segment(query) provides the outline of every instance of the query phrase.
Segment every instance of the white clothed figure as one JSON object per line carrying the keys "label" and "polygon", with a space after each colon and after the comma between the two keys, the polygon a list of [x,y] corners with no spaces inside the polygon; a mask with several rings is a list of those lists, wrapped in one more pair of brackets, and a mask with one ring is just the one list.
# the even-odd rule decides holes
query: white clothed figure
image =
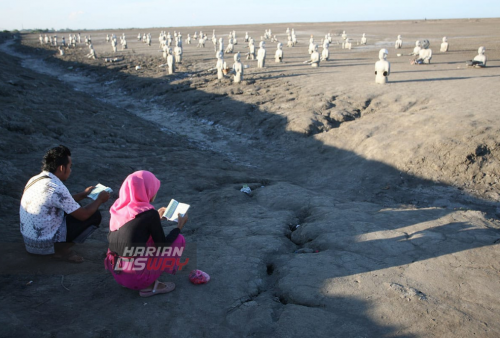
{"label": "white clothed figure", "polygon": [[478,55],[474,57],[474,59],[467,65],[473,66],[477,68],[481,68],[486,66],[487,60],[487,58],[485,54],[485,48],[486,47],[482,46],[478,48]]}
{"label": "white clothed figure", "polygon": [[312,52],[310,62],[312,67],[319,67],[320,63],[320,56],[318,50],[318,45],[316,45],[315,44],[313,54]]}
{"label": "white clothed figure", "polygon": [[163,58],[166,59],[167,59],[168,53],[168,51],[169,47],[165,44],[162,49],[163,49]]}
{"label": "white clothed figure", "polygon": [[311,37],[309,41],[308,53],[311,54],[314,52],[315,45],[313,35],[311,35]]}
{"label": "white clothed figure", "polygon": [[413,55],[418,56],[422,48],[421,49],[421,44],[419,40],[417,40],[415,44],[415,47],[413,51]]}
{"label": "white clothed figure", "polygon": [[278,63],[283,62],[283,56],[282,43],[278,43],[277,45],[277,49],[275,53],[275,62]]}
{"label": "white clothed figure", "polygon": [[403,41],[401,35],[398,35],[395,45],[395,49],[401,49],[403,44]]}
{"label": "white clothed figure", "polygon": [[321,56],[321,61],[328,61],[329,59],[329,44],[327,43],[323,45],[323,48]]}
{"label": "white clothed figure", "polygon": [[94,49],[92,45],[89,45],[90,51],[88,55],[87,53],[87,57],[89,58],[96,59],[97,57]]}
{"label": "white clothed figure", "polygon": [[386,59],[386,58],[388,54],[388,50],[386,49],[381,49],[379,52],[379,59],[380,60],[375,63],[375,82],[379,84],[384,84],[388,82],[388,77],[390,74],[390,64]]}
{"label": "white clothed figure", "polygon": [[109,44],[110,38],[108,33],[106,36],[106,42],[108,42]]}
{"label": "white clothed figure", "polygon": [[60,53],[61,56],[64,56],[65,54],[64,49],[60,46],[59,45],[58,49]]}
{"label": "white clothed figure", "polygon": [[428,47],[430,47],[430,44],[428,40],[423,40],[421,44],[422,49],[420,50],[418,58],[422,60],[423,63],[428,64],[431,62],[432,56],[432,50]]}
{"label": "white clothed figure", "polygon": [[347,39],[347,36],[346,31],[343,31],[342,35],[342,39],[345,40]]}
{"label": "white clothed figure", "polygon": [[421,48],[417,56],[413,61],[412,59],[411,64],[417,64],[415,65],[422,64],[429,64],[432,58],[432,50],[428,47],[430,47],[430,44],[428,40],[423,40],[420,42]]}
{"label": "white clothed figure", "polygon": [[172,49],[170,48],[168,48],[167,53],[167,60],[168,70],[169,74],[173,74],[175,71],[175,59],[173,55]]}
{"label": "white clothed figure", "polygon": [[297,43],[297,37],[295,33],[294,34],[294,29],[292,29],[292,42],[294,47]]}
{"label": "white clothed figure", "polygon": [[248,42],[249,40],[249,36],[247,31],[245,34],[245,37],[244,42]]}
{"label": "white clothed figure", "polygon": [[197,47],[200,48],[205,48],[205,39],[204,37],[200,37],[198,41],[198,43]]}
{"label": "white clothed figure", "polygon": [[290,34],[290,30],[287,26],[286,32],[285,32],[288,36]]}
{"label": "white clothed figure", "polygon": [[141,41],[141,33],[138,33],[137,39],[139,40],[137,41]]}
{"label": "white clothed figure", "polygon": [[114,38],[113,40],[112,38],[111,43],[113,50],[113,52],[117,52],[117,42]]}
{"label": "white clothed figure", "polygon": [[196,31],[195,32],[193,36],[193,39],[197,40],[198,39],[198,35]]}
{"label": "white clothed figure", "polygon": [[[223,54],[225,50],[224,49],[224,42],[222,37],[220,38],[219,39],[219,48],[218,50],[222,52]],[[217,47],[217,44],[214,46]]]}
{"label": "white clothed figure", "polygon": [[344,47],[345,45],[345,49],[347,49],[351,50],[352,46],[351,40],[352,39],[348,38],[345,40]]}
{"label": "white clothed figure", "polygon": [[217,73],[217,77],[219,80],[223,78],[224,76],[223,71],[225,68],[225,66],[223,57],[223,53],[220,51],[219,50],[216,54],[217,61],[216,65]]}
{"label": "white clothed figure", "polygon": [[47,35],[45,35],[44,40],[45,44],[48,44],[49,43],[49,39]]}
{"label": "white clothed figure", "polygon": [[128,48],[127,42],[125,37],[123,37],[121,41],[123,51],[124,50]]}
{"label": "white clothed figure", "polygon": [[255,53],[255,46],[254,41],[251,37],[249,40],[249,46],[248,44],[249,49],[249,53],[247,55],[247,59],[249,59],[254,60],[256,56]]}
{"label": "white clothed figure", "polygon": [[362,45],[366,45],[367,43],[367,39],[365,35],[365,33],[363,33],[360,43]]}
{"label": "white clothed figure", "polygon": [[293,47],[293,44],[291,35],[288,35],[288,38],[287,47]]}
{"label": "white clothed figure", "polygon": [[234,46],[233,42],[233,38],[231,36],[228,41],[228,45],[225,51],[227,53],[233,53]]}
{"label": "white clothed figure", "polygon": [[264,68],[265,66],[265,59],[266,57],[265,42],[263,41],[260,42],[260,47],[257,56],[258,63],[257,67],[260,68]]}
{"label": "white clothed figure", "polygon": [[449,45],[447,41],[447,38],[445,37],[443,37],[441,46],[440,51],[443,52],[447,52],[449,47]]}
{"label": "white clothed figure", "polygon": [[187,36],[186,43],[190,45],[191,43],[191,38],[189,33]]}
{"label": "white clothed figure", "polygon": [[78,43],[81,43],[81,36],[79,32],[78,35]]}
{"label": "white clothed figure", "polygon": [[[215,35],[213,35],[211,41],[212,39],[212,42],[214,46],[215,50],[217,50],[217,39]],[[221,37],[220,39],[222,39]]]}
{"label": "white clothed figure", "polygon": [[175,62],[178,63],[182,63],[182,59],[183,51],[181,44],[179,43],[180,39],[177,43],[177,45],[174,49]]}
{"label": "white clothed figure", "polygon": [[40,43],[42,46],[44,42],[43,39],[42,35],[40,33],[39,38]]}
{"label": "white clothed figure", "polygon": [[322,47],[325,48],[326,45],[328,49],[329,43],[328,36],[325,36],[325,37],[322,43]]}
{"label": "white clothed figure", "polygon": [[243,65],[240,60],[240,54],[239,52],[234,55],[233,73],[234,71],[234,83],[240,83],[243,79],[244,68]]}

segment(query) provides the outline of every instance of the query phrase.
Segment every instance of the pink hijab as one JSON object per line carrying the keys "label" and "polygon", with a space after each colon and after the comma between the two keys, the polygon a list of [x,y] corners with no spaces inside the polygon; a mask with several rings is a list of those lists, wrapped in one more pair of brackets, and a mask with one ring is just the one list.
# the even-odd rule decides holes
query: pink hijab
{"label": "pink hijab", "polygon": [[151,199],[156,195],[160,187],[160,181],[150,171],[138,171],[131,174],[126,178],[121,187],[119,193],[119,197],[114,203],[110,209],[110,231],[115,231],[139,214],[148,210],[154,209],[154,206],[150,204]]}

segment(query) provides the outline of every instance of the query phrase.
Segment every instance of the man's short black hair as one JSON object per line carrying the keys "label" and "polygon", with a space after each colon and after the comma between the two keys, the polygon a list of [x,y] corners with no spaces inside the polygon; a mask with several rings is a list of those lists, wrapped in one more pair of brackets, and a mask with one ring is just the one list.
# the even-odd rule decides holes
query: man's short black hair
{"label": "man's short black hair", "polygon": [[65,166],[70,162],[68,157],[72,155],[70,151],[66,146],[61,145],[51,149],[44,155],[42,163],[42,171],[48,171],[55,174],[56,169],[61,165]]}

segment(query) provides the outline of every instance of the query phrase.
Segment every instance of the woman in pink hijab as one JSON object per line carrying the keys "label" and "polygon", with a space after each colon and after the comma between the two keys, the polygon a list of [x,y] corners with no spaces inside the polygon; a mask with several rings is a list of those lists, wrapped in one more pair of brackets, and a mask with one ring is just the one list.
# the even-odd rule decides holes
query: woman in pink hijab
{"label": "woman in pink hijab", "polygon": [[112,206],[110,210],[110,231],[108,235],[109,246],[107,255],[104,262],[105,268],[111,272],[118,283],[125,287],[140,291],[140,296],[147,297],[172,291],[176,287],[173,282],[164,283],[157,280],[163,271],[174,275],[177,270],[180,257],[185,246],[185,240],[180,231],[188,220],[187,214],[183,217],[179,214],[178,226],[165,236],[161,224],[161,220],[166,208],[161,208],[157,211],[152,204],[160,187],[160,181],[150,171],[137,171],[127,177],[120,188],[119,197]]}

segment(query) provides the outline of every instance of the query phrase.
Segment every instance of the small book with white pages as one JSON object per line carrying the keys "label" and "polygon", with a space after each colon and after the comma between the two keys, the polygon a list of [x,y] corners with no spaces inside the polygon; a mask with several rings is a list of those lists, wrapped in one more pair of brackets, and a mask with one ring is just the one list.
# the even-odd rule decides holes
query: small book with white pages
{"label": "small book with white pages", "polygon": [[164,212],[163,217],[170,221],[173,221],[178,222],[178,214],[181,214],[181,217],[185,217],[184,216],[187,212],[190,206],[190,205],[183,203],[181,203],[173,199],[172,199],[167,207],[166,211]]}
{"label": "small book with white pages", "polygon": [[103,185],[99,183],[98,183],[87,197],[92,198],[90,199],[96,200],[100,192],[105,191],[112,193],[113,191],[112,189]]}

